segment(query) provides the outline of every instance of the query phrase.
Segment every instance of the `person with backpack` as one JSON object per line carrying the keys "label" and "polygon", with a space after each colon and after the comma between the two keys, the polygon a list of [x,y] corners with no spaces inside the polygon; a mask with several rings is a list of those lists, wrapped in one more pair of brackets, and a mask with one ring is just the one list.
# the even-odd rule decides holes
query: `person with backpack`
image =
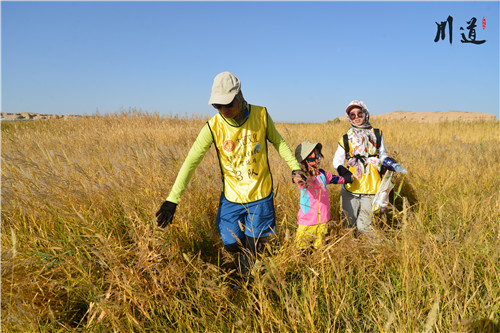
{"label": "person with backpack", "polygon": [[[362,234],[369,234],[373,232],[372,223],[372,201],[381,183],[381,172],[383,161],[387,158],[382,131],[372,127],[369,121],[369,112],[364,102],[355,99],[346,108],[346,113],[351,126],[347,132],[340,139],[333,161],[333,166],[346,181],[341,190],[342,206],[342,218],[346,227],[355,228]],[[344,160],[347,162],[344,167]]]}
{"label": "person with backpack", "polygon": [[171,223],[179,201],[197,167],[210,147],[214,144],[217,154],[221,171],[222,189],[216,219],[216,225],[225,249],[235,257],[241,275],[247,275],[252,267],[256,253],[263,249],[265,241],[276,232],[273,190],[273,183],[268,160],[268,141],[272,143],[278,152],[292,170],[292,174],[297,180],[301,179],[302,171],[291,150],[279,133],[265,107],[248,104],[242,94],[240,80],[231,72],[223,72],[215,76],[209,102],[218,112],[205,124],[191,148],[178,174],[169,195],[156,214],[158,226],[163,228]]}

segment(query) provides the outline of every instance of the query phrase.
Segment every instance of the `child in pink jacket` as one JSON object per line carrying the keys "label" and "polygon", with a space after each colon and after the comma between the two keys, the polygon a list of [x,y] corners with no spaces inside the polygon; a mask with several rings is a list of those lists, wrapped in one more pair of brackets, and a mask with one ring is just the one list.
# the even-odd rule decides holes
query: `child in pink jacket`
{"label": "child in pink jacket", "polygon": [[323,239],[327,233],[327,223],[330,219],[330,205],[327,184],[344,184],[345,179],[320,169],[320,165],[322,157],[321,150],[323,146],[319,143],[313,143],[306,141],[297,146],[295,153],[296,160],[301,164],[302,170],[306,175],[306,179],[302,179],[300,175],[296,175],[294,179],[301,191],[300,196],[300,207],[297,217],[298,228],[296,234],[296,246],[300,250],[309,248],[312,242],[313,247],[317,249],[323,245]]}

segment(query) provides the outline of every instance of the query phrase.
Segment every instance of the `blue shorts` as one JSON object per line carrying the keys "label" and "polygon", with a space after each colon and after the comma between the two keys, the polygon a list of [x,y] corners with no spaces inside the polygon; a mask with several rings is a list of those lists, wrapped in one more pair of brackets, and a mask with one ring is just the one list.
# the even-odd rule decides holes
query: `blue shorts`
{"label": "blue shorts", "polygon": [[244,244],[245,235],[254,238],[258,238],[270,235],[276,233],[275,215],[273,193],[266,198],[250,203],[235,203],[228,201],[222,192],[220,199],[216,220],[216,225],[224,245],[228,245],[236,243],[240,241]]}

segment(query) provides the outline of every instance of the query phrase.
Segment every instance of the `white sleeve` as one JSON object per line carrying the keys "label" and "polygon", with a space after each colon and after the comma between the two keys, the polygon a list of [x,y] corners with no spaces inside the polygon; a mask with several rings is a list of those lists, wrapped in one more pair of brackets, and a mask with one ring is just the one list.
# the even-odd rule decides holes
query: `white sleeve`
{"label": "white sleeve", "polygon": [[344,164],[345,156],[345,151],[343,147],[339,144],[338,143],[338,147],[334,156],[333,161],[333,166],[336,171],[338,167],[339,166]]}

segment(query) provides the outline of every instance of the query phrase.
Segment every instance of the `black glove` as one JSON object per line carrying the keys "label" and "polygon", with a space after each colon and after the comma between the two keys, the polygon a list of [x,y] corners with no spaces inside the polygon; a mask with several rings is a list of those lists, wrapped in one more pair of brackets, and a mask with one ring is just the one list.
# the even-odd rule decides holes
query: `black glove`
{"label": "black glove", "polygon": [[165,201],[160,208],[156,214],[158,226],[163,228],[167,226],[170,222],[171,224],[176,208],[177,204],[174,203],[169,201]]}
{"label": "black glove", "polygon": [[340,165],[337,169],[338,174],[345,179],[345,183],[352,183],[354,179],[353,176],[353,174],[346,168],[342,165]]}
{"label": "black glove", "polygon": [[292,173],[292,182],[295,183],[295,180],[294,179],[296,174],[299,174],[304,182],[308,181],[306,176],[302,170],[293,170]]}

